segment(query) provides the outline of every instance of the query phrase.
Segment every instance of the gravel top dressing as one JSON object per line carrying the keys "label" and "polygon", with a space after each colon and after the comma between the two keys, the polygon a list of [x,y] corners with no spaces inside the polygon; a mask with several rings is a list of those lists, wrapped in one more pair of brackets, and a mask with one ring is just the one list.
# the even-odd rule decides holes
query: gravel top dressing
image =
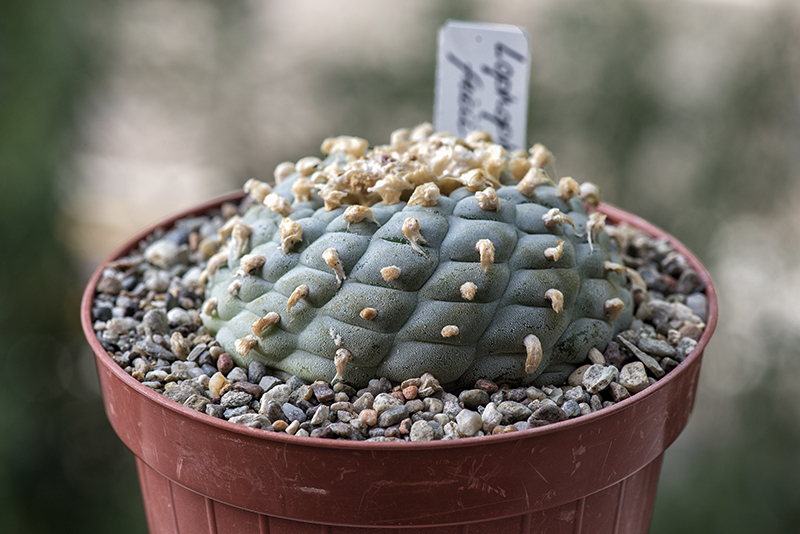
{"label": "gravel top dressing", "polygon": [[[555,185],[544,171],[554,158],[539,144],[528,153],[504,153],[479,132],[460,140],[420,128],[393,133],[391,144],[368,151],[364,140],[337,137],[322,144],[328,159],[308,158],[278,167],[275,192],[265,183],[250,180],[245,188],[250,196],[201,216],[181,219],[172,227],[155,231],[127,256],[110,262],[98,284],[91,315],[98,340],[118,365],[145,386],[195,410],[245,426],[300,436],[375,441],[455,439],[525,430],[594,413],[640,392],[676,368],[694,349],[708,321],[708,302],[699,276],[665,239],[654,239],[627,225],[614,226],[592,208],[598,204],[596,188],[564,177]],[[434,253],[432,215],[450,221],[442,250],[458,240],[462,221],[474,221],[488,228],[505,224],[503,206],[529,207],[530,197],[550,208],[535,218],[543,229],[526,232],[560,238],[544,248],[541,262],[581,261],[590,254],[606,254],[599,272],[607,286],[598,298],[582,296],[588,291],[548,289],[540,300],[547,317],[571,318],[573,325],[588,322],[567,307],[595,298],[609,326],[594,333],[580,357],[559,354],[559,338],[530,333],[504,358],[467,361],[456,374],[440,363],[425,370],[421,354],[434,354],[437,347],[457,351],[459,338],[495,329],[493,313],[481,327],[433,324],[405,349],[414,365],[395,365],[391,346],[367,375],[361,359],[375,356],[346,348],[357,342],[331,328],[308,347],[294,339],[282,359],[265,360],[287,344],[271,334],[276,328],[295,329],[318,308],[306,303],[325,281],[334,296],[359,282],[369,295],[385,288],[408,291],[402,273],[416,267],[427,269]],[[261,290],[269,301],[272,284],[253,274],[276,268],[277,260],[311,250],[325,229],[315,230],[312,217],[334,225],[337,216],[346,226],[337,230],[341,245],[320,250],[320,275],[284,293],[282,304],[260,317],[246,310],[248,292]],[[463,262],[473,261],[475,282],[457,282],[451,301],[480,307],[485,274],[516,257],[503,250],[503,238],[481,239],[472,228]],[[372,249],[360,248],[354,260],[349,243],[360,243],[375,234],[403,253],[382,259],[374,290],[362,281],[370,277],[352,266]],[[358,306],[359,319],[386,330],[382,307]],[[267,255],[254,252],[258,231]],[[519,216],[516,223],[526,227],[534,224]],[[404,212],[413,206],[414,218]]]}

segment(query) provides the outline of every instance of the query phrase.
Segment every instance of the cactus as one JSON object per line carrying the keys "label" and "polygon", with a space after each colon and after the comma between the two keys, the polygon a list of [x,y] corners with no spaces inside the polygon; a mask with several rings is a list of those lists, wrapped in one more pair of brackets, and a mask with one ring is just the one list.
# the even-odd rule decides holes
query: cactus
{"label": "cactus", "polygon": [[209,286],[201,315],[205,325],[241,366],[255,360],[308,380],[343,380],[357,387],[381,376],[398,382],[430,372],[444,384],[469,385],[482,378],[517,384],[559,383],[596,347],[602,351],[615,334],[629,326],[633,307],[624,269],[610,249],[602,215],[590,209],[597,199],[596,187],[566,177],[553,184],[545,170],[555,159],[542,145],[509,154],[484,132],[475,132],[462,139],[423,126],[393,133],[390,144],[369,149],[365,140],[349,137],[330,138],[321,145],[326,159],[310,158],[277,166],[275,188],[254,179],[245,184],[253,205],[219,230],[226,246],[209,260],[204,276]]}

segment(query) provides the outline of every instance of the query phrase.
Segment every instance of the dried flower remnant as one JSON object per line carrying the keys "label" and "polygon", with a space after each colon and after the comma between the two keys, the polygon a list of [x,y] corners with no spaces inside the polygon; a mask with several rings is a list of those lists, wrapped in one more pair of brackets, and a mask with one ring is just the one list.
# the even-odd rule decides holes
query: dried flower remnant
{"label": "dried flower remnant", "polygon": [[544,255],[546,259],[551,260],[555,262],[559,261],[560,258],[563,253],[563,247],[564,241],[562,240],[558,240],[555,247],[549,247],[544,250]]}
{"label": "dried flower remnant", "polygon": [[324,251],[322,256],[327,265],[334,271],[337,281],[337,289],[340,288],[343,282],[347,278],[344,271],[338,252],[335,248],[329,248]]}
{"label": "dried flower remnant", "polygon": [[570,217],[562,212],[557,208],[552,208],[541,217],[546,227],[550,228],[557,225],[570,224],[577,236],[577,229],[574,223]]}
{"label": "dried flower remnant", "polygon": [[413,188],[409,183],[394,174],[387,174],[385,177],[377,181],[372,187],[368,188],[368,192],[377,194],[381,197],[382,201],[385,205],[393,205],[399,203],[402,195],[404,192]]}
{"label": "dried flower remnant", "polygon": [[626,267],[617,263],[609,261],[603,261],[603,268],[605,272],[614,272],[621,275],[626,272]]}
{"label": "dried flower remnant", "polygon": [[527,158],[527,153],[523,150],[517,150],[511,153],[511,157],[508,162],[508,169],[511,171],[515,181],[520,182],[531,168],[531,164]]}
{"label": "dried flower remnant", "polygon": [[487,211],[498,211],[500,208],[501,202],[496,193],[495,189],[492,187],[487,187],[485,190],[476,192],[475,196],[481,209]]}
{"label": "dried flower remnant", "polygon": [[266,263],[266,258],[264,255],[254,254],[247,254],[242,257],[240,263],[240,267],[235,275],[240,276],[246,276],[252,274],[253,271],[262,267]]}
{"label": "dried flower remnant", "polygon": [[461,182],[467,189],[469,191],[473,193],[484,190],[488,187],[499,187],[501,184],[482,168],[471,170],[457,177],[457,180]]}
{"label": "dried flower remnant", "polygon": [[295,165],[296,171],[302,176],[309,176],[314,173],[317,168],[322,162],[318,157],[310,156],[299,159]]}
{"label": "dried flower remnant", "polygon": [[291,187],[291,192],[297,202],[307,202],[312,200],[312,193],[314,186],[312,180],[302,175],[295,180]]}
{"label": "dried flower remnant", "polygon": [[580,186],[577,181],[570,177],[564,177],[559,180],[556,193],[558,197],[567,202],[571,199],[580,195]]}
{"label": "dried flower remnant", "polygon": [[464,139],[464,140],[470,148],[474,149],[478,147],[483,144],[494,142],[490,133],[484,130],[475,130],[468,133]]}
{"label": "dried flower remnant", "polygon": [[401,128],[393,131],[390,135],[390,147],[396,149],[402,149],[404,152],[410,142],[411,130],[408,128]]}
{"label": "dried flower remnant", "polygon": [[274,171],[273,175],[275,180],[275,185],[279,184],[288,177],[296,171],[295,163],[286,161],[288,162],[283,162],[277,165]]}
{"label": "dried flower remnant", "polygon": [[269,209],[280,214],[281,216],[286,217],[294,211],[287,199],[276,193],[271,193],[265,197],[263,204]]}
{"label": "dried flower remnant", "polygon": [[238,258],[242,256],[247,245],[248,240],[252,232],[252,228],[243,223],[239,222],[233,226],[231,234],[231,252],[234,258]]}
{"label": "dried flower remnant", "polygon": [[336,370],[336,374],[332,381],[337,381],[343,379],[343,375],[346,369],[347,364],[353,360],[353,356],[351,352],[344,348],[339,348],[336,352],[334,358],[334,363]]}
{"label": "dried flower remnant", "polygon": [[600,192],[598,186],[590,182],[585,182],[580,185],[580,197],[583,202],[591,206],[596,207],[600,204]]}
{"label": "dried flower remnant", "polygon": [[404,235],[408,240],[414,250],[426,257],[427,256],[420,246],[426,244],[426,240],[421,235],[421,228],[419,220],[415,217],[409,217],[405,219],[402,227],[402,231]]}
{"label": "dried flower remnant", "polygon": [[599,212],[592,212],[590,215],[586,225],[588,237],[588,242],[590,246],[590,250],[594,251],[594,242],[597,238],[605,229],[606,215]]}
{"label": "dried flower remnant", "polygon": [[251,329],[254,335],[258,336],[259,338],[263,336],[264,332],[270,327],[280,322],[280,315],[276,312],[273,311],[268,313],[263,317],[257,320],[252,324]]}
{"label": "dried flower remnant", "polygon": [[469,300],[469,301],[473,300],[477,292],[477,286],[475,283],[468,281],[461,285],[459,289],[460,293],[464,299]]}
{"label": "dried flower remnant", "polygon": [[493,264],[495,259],[495,248],[492,242],[488,239],[481,239],[476,242],[475,249],[479,252],[481,265],[486,273],[489,266]]}
{"label": "dried flower remnant", "polygon": [[529,334],[522,340],[526,350],[525,372],[530,374],[536,371],[540,364],[543,356],[543,351],[541,343],[538,337],[533,334]]}
{"label": "dried flower remnant", "polygon": [[459,330],[458,326],[454,325],[447,325],[442,328],[441,333],[441,337],[448,338],[456,336],[459,334]]}
{"label": "dried flower remnant", "polygon": [[563,311],[564,301],[564,297],[562,292],[557,289],[551,288],[545,292],[545,298],[551,302],[552,309],[557,313],[561,313]]}
{"label": "dried flower remnant", "polygon": [[282,219],[279,229],[281,237],[281,245],[280,247],[284,254],[286,254],[298,243],[302,241],[303,231],[301,225],[292,219],[287,217]]}
{"label": "dried flower remnant", "polygon": [[631,283],[630,291],[633,294],[637,292],[647,293],[648,291],[647,286],[645,282],[640,273],[636,270],[626,266],[625,271]]}
{"label": "dried flower remnant", "polygon": [[295,289],[290,296],[287,302],[287,313],[290,313],[293,308],[301,299],[306,297],[309,293],[309,288],[306,284],[302,284]]}
{"label": "dried flower remnant", "polygon": [[242,286],[242,283],[240,279],[234,279],[228,286],[227,290],[230,295],[235,297],[238,296],[238,293]]}
{"label": "dried flower remnant", "polygon": [[263,203],[264,200],[272,191],[271,187],[266,183],[253,178],[251,178],[244,183],[244,191],[252,197],[255,201]]}
{"label": "dried flower remnant", "polygon": [[325,211],[331,211],[338,208],[342,205],[342,202],[347,195],[347,192],[338,188],[336,184],[329,182],[320,189],[318,193],[324,202]]}
{"label": "dried flower remnant", "polygon": [[327,155],[338,152],[341,152],[353,158],[361,158],[366,154],[369,144],[367,140],[361,138],[350,136],[339,136],[325,139],[321,146],[321,151]]}
{"label": "dried flower remnant", "polygon": [[537,143],[529,150],[530,156],[529,160],[532,166],[536,168],[543,169],[549,165],[551,166],[555,164],[555,157],[544,145]]}
{"label": "dried flower remnant", "polygon": [[366,320],[373,320],[377,317],[378,311],[374,308],[368,307],[363,309],[362,309],[360,313],[360,317]]}
{"label": "dried flower remnant", "polygon": [[384,280],[389,281],[395,280],[400,277],[401,271],[399,267],[392,265],[393,266],[388,266],[381,269],[380,272]]}
{"label": "dried flower remnant", "polygon": [[202,313],[210,317],[216,310],[218,305],[218,301],[217,297],[212,297],[205,301],[202,307]]}
{"label": "dried flower remnant", "polygon": [[258,338],[252,334],[236,340],[234,344],[236,351],[240,356],[245,356],[258,345]]}
{"label": "dried flower remnant", "polygon": [[217,232],[220,240],[224,240],[231,235],[232,232],[235,225],[240,224],[242,219],[239,215],[234,215],[227,220],[219,229]]}
{"label": "dried flower remnant", "polygon": [[531,167],[524,176],[520,182],[516,185],[516,189],[525,196],[530,198],[534,193],[536,188],[542,185],[548,184],[552,184],[552,182],[545,172],[536,167]]}
{"label": "dried flower remnant", "polygon": [[379,228],[380,226],[371,209],[362,205],[350,205],[345,211],[342,216],[344,220],[348,223],[348,229],[350,224],[358,223],[368,219],[375,223]]}
{"label": "dried flower remnant", "polygon": [[208,261],[206,267],[201,276],[200,282],[203,283],[213,276],[218,269],[227,262],[229,254],[226,248],[212,256]]}
{"label": "dried flower remnant", "polygon": [[617,320],[621,314],[624,308],[624,302],[619,298],[615,298],[604,301],[604,312],[608,315],[609,321],[613,323],[613,322]]}
{"label": "dried flower remnant", "polygon": [[420,205],[426,207],[432,207],[436,205],[441,197],[440,189],[433,181],[417,186],[406,204],[409,206]]}

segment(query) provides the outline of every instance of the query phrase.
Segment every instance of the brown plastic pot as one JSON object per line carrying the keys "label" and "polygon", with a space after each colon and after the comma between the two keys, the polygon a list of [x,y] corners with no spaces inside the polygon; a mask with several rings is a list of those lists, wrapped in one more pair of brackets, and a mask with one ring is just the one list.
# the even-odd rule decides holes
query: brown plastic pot
{"label": "brown plastic pot", "polygon": [[182,217],[198,214],[242,195],[231,195],[176,215],[141,232],[117,249],[92,277],[83,297],[81,315],[84,332],[94,351],[107,415],[118,436],[135,455],[150,533],[220,534],[401,533],[545,533],[636,534],[648,531],[664,451],[684,429],[692,410],[703,353],[715,327],[718,311],[715,289],[706,269],[679,241],[643,220],[606,204],[600,208],[612,222],[626,221],[653,236],[666,237],[687,259],[705,283],[710,307],[708,325],[695,351],[676,369],[649,388],[613,406],[582,417],[526,431],[459,440],[410,443],[374,443],[306,438],[244,427],[202,414],[160,396],[130,376],[103,350],[94,333],[91,318],[92,300],[105,263],[129,253],[145,235]]}

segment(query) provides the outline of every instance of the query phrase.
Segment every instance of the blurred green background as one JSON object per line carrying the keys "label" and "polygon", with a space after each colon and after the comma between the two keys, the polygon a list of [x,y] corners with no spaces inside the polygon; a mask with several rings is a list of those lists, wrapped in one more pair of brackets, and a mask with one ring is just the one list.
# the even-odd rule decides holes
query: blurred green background
{"label": "blurred green background", "polygon": [[163,216],[238,186],[251,177],[269,179],[276,163],[315,154],[323,137],[347,132],[383,144],[393,129],[432,118],[436,30],[449,18],[518,24],[529,31],[533,56],[528,139],[546,144],[557,155],[559,174],[599,183],[605,199],[651,220],[687,243],[710,269],[720,295],[721,315],[717,334],[708,348],[693,421],[666,455],[652,527],[652,533],[800,533],[800,189],[800,9],[796,2],[745,0],[607,0],[460,2],[279,1],[145,0],[132,2],[3,0],[0,4],[0,353],[4,382],[0,390],[0,531],[7,533],[141,533],[147,531],[132,458],[105,420],[91,356],[78,328],[78,302],[83,285],[98,262],[128,235]]}

